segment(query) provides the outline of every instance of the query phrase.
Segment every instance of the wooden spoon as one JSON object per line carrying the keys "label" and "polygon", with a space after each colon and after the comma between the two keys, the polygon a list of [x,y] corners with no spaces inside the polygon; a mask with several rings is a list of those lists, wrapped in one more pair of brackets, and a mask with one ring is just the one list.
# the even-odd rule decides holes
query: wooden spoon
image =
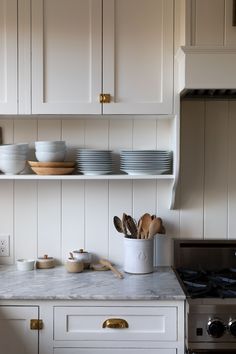
{"label": "wooden spoon", "polygon": [[122,222],[120,218],[118,216],[114,216],[113,219],[113,223],[116,229],[119,233],[124,233]]}
{"label": "wooden spoon", "polygon": [[142,220],[141,233],[141,238],[148,238],[149,230],[149,226],[152,221],[152,218],[150,214],[148,213],[146,213],[141,216],[140,221]]}
{"label": "wooden spoon", "polygon": [[113,266],[112,265],[109,261],[104,259],[100,259],[99,262],[101,264],[104,266],[108,267],[117,277],[121,279],[123,278],[123,274],[121,273]]}
{"label": "wooden spoon", "polygon": [[158,217],[158,218],[153,219],[149,226],[149,233],[148,238],[152,238],[154,235],[159,234],[165,234],[165,229],[162,222],[162,219]]}
{"label": "wooden spoon", "polygon": [[162,226],[162,221],[161,223],[160,218],[156,218],[152,220],[149,226],[149,233],[148,238],[151,238],[158,233],[160,233]]}
{"label": "wooden spoon", "polygon": [[136,224],[133,218],[129,215],[128,215],[126,219],[127,225],[127,227],[132,236],[132,238],[137,238],[137,234],[138,232]]}

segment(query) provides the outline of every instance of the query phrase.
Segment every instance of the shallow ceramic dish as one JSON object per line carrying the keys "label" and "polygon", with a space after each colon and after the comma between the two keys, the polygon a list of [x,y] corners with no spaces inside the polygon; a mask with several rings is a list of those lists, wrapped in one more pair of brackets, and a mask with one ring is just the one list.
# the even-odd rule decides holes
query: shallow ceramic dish
{"label": "shallow ceramic dish", "polygon": [[44,162],[32,161],[28,161],[28,164],[32,167],[37,167],[56,168],[54,167],[59,168],[57,167],[64,168],[73,167],[77,164],[76,163],[72,161],[60,162]]}
{"label": "shallow ceramic dish", "polygon": [[74,170],[76,168],[72,167],[31,167],[32,170],[38,175],[62,175],[71,174]]}

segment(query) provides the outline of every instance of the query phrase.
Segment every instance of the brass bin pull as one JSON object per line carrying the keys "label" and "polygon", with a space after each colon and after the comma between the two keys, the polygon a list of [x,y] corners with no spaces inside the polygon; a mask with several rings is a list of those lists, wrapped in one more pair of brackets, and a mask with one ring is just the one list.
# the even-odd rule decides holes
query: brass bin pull
{"label": "brass bin pull", "polygon": [[111,101],[111,95],[109,94],[100,94],[100,103],[110,103]]}
{"label": "brass bin pull", "polygon": [[129,328],[128,322],[126,320],[119,318],[112,318],[105,320],[103,323],[102,327],[105,328],[111,328],[115,329],[114,328],[118,329]]}
{"label": "brass bin pull", "polygon": [[39,319],[31,319],[30,322],[30,329],[33,330],[39,330],[43,329],[43,321]]}

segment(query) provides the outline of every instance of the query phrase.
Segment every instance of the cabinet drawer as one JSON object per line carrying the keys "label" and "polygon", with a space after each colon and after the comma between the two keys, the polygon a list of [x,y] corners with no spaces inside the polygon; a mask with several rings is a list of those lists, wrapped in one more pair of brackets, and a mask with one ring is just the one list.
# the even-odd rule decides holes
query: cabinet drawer
{"label": "cabinet drawer", "polygon": [[119,349],[110,348],[106,349],[102,348],[98,349],[90,348],[57,348],[52,352],[55,354],[112,354],[163,354],[176,354],[176,349],[127,349],[123,348]]}
{"label": "cabinet drawer", "polygon": [[[177,307],[54,307],[54,340],[73,340],[82,341],[109,340],[140,341],[144,340],[163,341],[177,340]],[[127,322],[129,328],[103,328],[103,324],[106,320],[120,318]]]}

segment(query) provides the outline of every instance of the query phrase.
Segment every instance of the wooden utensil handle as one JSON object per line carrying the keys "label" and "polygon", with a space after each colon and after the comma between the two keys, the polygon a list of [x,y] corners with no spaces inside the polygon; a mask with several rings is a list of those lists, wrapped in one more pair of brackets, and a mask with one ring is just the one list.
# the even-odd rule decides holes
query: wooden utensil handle
{"label": "wooden utensil handle", "polygon": [[99,262],[99,263],[108,267],[117,277],[121,279],[123,278],[123,274],[118,271],[115,267],[113,267],[109,261],[102,259]]}

